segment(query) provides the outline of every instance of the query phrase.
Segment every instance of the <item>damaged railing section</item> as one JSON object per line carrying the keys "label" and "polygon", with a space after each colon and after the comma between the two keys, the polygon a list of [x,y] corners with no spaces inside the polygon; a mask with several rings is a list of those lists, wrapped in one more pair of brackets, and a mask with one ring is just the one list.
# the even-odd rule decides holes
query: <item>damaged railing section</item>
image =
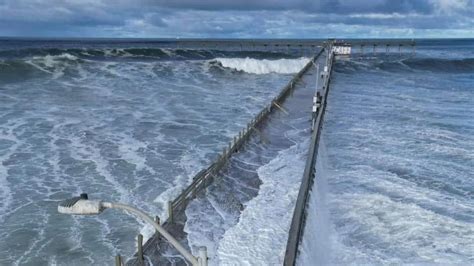
{"label": "damaged railing section", "polygon": [[327,98],[329,90],[330,76],[334,60],[331,44],[325,47],[328,54],[324,71],[322,71],[321,76],[324,83],[320,92],[317,87],[313,102],[312,136],[305,168],[292,220],[287,243],[284,261],[284,266],[291,266],[295,265],[300,242],[303,234],[306,220],[306,209],[308,202],[310,189],[313,187],[316,169],[315,168],[318,151],[319,141],[321,134],[325,111],[327,103]]}

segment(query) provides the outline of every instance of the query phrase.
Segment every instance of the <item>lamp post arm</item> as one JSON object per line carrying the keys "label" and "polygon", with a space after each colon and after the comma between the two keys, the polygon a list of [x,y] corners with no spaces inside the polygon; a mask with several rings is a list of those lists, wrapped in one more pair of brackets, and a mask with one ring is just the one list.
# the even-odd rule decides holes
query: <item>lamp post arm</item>
{"label": "lamp post arm", "polygon": [[102,202],[102,206],[105,208],[109,208],[122,209],[134,214],[138,216],[150,224],[166,239],[178,250],[179,253],[185,257],[185,259],[192,263],[192,265],[199,265],[198,259],[195,257],[186,249],[170,234],[161,226],[154,221],[151,217],[144,212],[133,207],[125,204],[117,203],[106,202]]}

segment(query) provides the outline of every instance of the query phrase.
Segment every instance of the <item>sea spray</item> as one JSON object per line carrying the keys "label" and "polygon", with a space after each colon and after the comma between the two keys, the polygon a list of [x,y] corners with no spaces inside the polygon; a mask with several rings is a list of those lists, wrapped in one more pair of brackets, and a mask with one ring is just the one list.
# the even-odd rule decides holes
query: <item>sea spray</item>
{"label": "sea spray", "polygon": [[[353,58],[349,61],[336,61],[328,102],[330,102],[323,133],[327,147],[328,161],[328,185],[327,204],[330,215],[329,246],[330,264],[342,265],[353,264],[471,264],[474,247],[474,233],[472,224],[474,217],[472,168],[474,144],[474,104],[472,66],[472,48],[468,51],[448,49],[452,58],[430,52],[411,58],[397,58],[383,56],[369,60]],[[471,56],[460,60],[457,53],[464,55],[470,52]]]}
{"label": "sea spray", "polygon": [[255,264],[262,265],[272,265],[283,264],[284,252],[288,235],[288,229],[290,225],[294,207],[298,193],[299,187],[305,164],[305,158],[309,141],[305,140],[285,150],[280,151],[277,156],[268,163],[257,169],[259,177],[262,181],[258,196],[247,203],[238,223],[226,231],[219,243],[218,254],[219,265],[230,265],[234,264],[247,265]]}
{"label": "sea spray", "polygon": [[327,148],[324,140],[324,136],[321,136],[318,149],[318,155],[316,161],[316,172],[307,207],[307,214],[303,237],[300,245],[299,254],[297,261],[297,265],[310,265],[314,264],[319,265],[328,265],[330,261],[331,246],[329,237],[331,229],[329,219],[329,213],[327,203],[328,186],[327,181],[328,175]]}

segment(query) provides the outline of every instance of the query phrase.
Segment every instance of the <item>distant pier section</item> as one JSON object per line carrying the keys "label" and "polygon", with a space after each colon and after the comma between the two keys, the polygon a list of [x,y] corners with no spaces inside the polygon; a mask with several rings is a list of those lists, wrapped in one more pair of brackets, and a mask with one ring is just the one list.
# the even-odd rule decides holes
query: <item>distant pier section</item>
{"label": "distant pier section", "polygon": [[415,52],[415,39],[328,39],[279,39],[275,40],[261,39],[216,39],[212,40],[196,39],[169,39],[162,42],[171,48],[186,49],[211,49],[220,50],[243,51],[296,51],[300,50],[309,51],[313,51],[318,50],[330,42],[335,44],[336,54],[373,53]]}

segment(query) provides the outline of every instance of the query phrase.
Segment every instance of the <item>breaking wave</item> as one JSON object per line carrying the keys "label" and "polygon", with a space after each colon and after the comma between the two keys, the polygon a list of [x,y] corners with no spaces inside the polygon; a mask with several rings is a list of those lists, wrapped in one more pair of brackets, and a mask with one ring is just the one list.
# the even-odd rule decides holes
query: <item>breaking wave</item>
{"label": "breaking wave", "polygon": [[246,57],[248,58],[216,58],[209,63],[214,66],[219,66],[249,73],[256,74],[265,74],[272,73],[287,74],[296,73],[302,69],[307,63],[309,59],[304,57],[295,59],[279,59],[275,60],[259,59],[252,58]]}
{"label": "breaking wave", "polygon": [[46,74],[50,75],[54,78],[61,77],[68,70],[77,69],[80,64],[85,61],[73,55],[64,52],[63,54],[55,55],[35,56],[22,59],[14,59],[0,60],[0,82],[12,82],[40,76]]}
{"label": "breaking wave", "polygon": [[[183,49],[155,48],[87,48],[81,49],[73,48],[69,49],[51,48],[29,48],[14,50],[0,50],[0,83],[8,82],[15,82],[48,75],[55,79],[67,75],[77,76],[79,72],[83,72],[85,66],[99,67],[105,64],[117,62],[141,62],[148,63],[178,61],[190,60],[197,61],[203,61],[206,65],[210,62],[210,70],[218,70],[229,71],[227,67],[252,73],[291,73],[299,71],[305,63],[306,59],[281,59],[285,58],[292,58],[292,55],[276,52],[252,51],[230,51]],[[272,59],[267,60],[262,58]]]}
{"label": "breaking wave", "polygon": [[74,56],[85,59],[102,59],[138,58],[149,58],[162,60],[205,59],[210,59],[218,57],[242,57],[265,58],[275,58],[290,57],[286,53],[270,51],[226,51],[207,49],[183,49],[161,48],[70,48],[66,49],[58,48],[25,48],[27,49],[9,50],[0,50],[0,58],[21,58],[39,56],[59,56],[64,54],[68,54]]}

